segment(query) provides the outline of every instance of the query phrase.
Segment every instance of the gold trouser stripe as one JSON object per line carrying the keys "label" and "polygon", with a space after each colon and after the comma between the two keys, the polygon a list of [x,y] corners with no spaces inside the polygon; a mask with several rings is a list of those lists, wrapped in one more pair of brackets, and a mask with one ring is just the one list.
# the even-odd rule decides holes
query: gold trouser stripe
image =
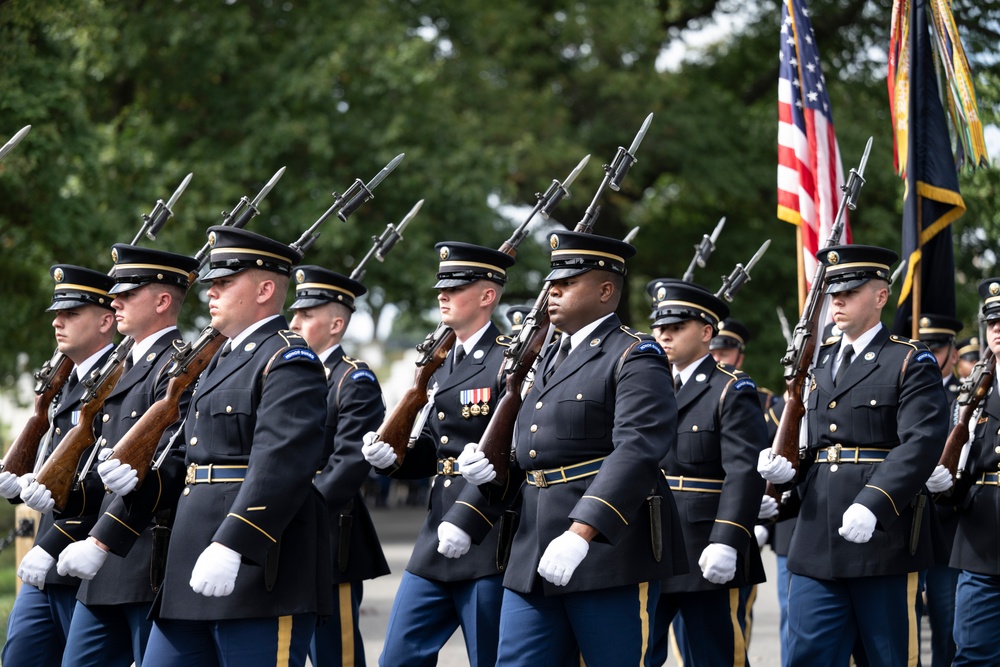
{"label": "gold trouser stripe", "polygon": [[918,572],[912,572],[907,575],[907,589],[906,600],[908,619],[908,636],[907,667],[917,667],[919,658],[919,649],[915,606],[918,584]]}
{"label": "gold trouser stripe", "polygon": [[744,624],[744,642],[747,647],[749,644],[752,628],[752,609],[756,598],[758,587],[755,585],[752,586],[745,605]]}
{"label": "gold trouser stripe", "polygon": [[277,638],[276,667],[287,667],[290,663],[290,648],[292,636],[293,622],[293,616],[281,616],[277,618]]}
{"label": "gold trouser stripe", "polygon": [[639,663],[639,667],[645,666],[645,657],[649,646],[650,636],[649,601],[649,586],[648,582],[643,582],[638,585],[639,600],[639,610],[641,631],[642,649]]}
{"label": "gold trouser stripe", "polygon": [[866,487],[875,489],[883,493],[889,500],[891,504],[896,515],[899,516],[900,514],[891,496],[884,490],[878,487],[873,485],[867,484]]}
{"label": "gold trouser stripe", "polygon": [[670,649],[674,659],[678,666],[679,667],[684,667],[684,663],[683,656],[680,650],[675,631],[675,627],[672,621],[669,627],[668,633]]}
{"label": "gold trouser stripe", "polygon": [[730,598],[730,618],[732,625],[732,629],[734,645],[733,667],[745,667],[746,663],[746,646],[743,634],[740,627],[738,619],[739,595],[740,589],[737,587],[729,590]]}
{"label": "gold trouser stripe", "polygon": [[490,527],[494,526],[493,525],[482,512],[475,507],[469,503],[462,501],[456,501],[455,505],[456,504],[464,505],[468,507],[478,514],[483,520],[487,522]]}
{"label": "gold trouser stripe", "polygon": [[628,527],[628,522],[624,518],[622,514],[612,505],[607,501],[603,499],[596,496],[589,495],[585,495],[581,498],[593,499],[598,501],[604,504],[615,512],[615,513],[623,522]]}
{"label": "gold trouser stripe", "polygon": [[354,642],[354,627],[351,583],[342,583],[338,585],[339,608],[342,652],[341,663],[342,667],[353,667],[355,651]]}

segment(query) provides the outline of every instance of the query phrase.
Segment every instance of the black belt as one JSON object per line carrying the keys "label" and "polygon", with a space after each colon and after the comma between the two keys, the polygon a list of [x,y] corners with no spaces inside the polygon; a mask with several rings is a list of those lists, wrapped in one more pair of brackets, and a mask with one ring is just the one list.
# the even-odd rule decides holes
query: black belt
{"label": "black belt", "polygon": [[247,465],[217,465],[213,464],[205,465],[190,464],[186,471],[185,484],[209,483],[231,483],[244,481]]}
{"label": "black belt", "polygon": [[548,470],[538,470],[526,471],[526,480],[529,485],[544,488],[554,484],[564,483],[596,475],[602,464],[605,457],[577,464]]}
{"label": "black belt", "polygon": [[460,476],[461,474],[459,470],[460,467],[457,461],[453,458],[449,458],[445,459],[437,459],[437,475],[454,476]]}
{"label": "black belt", "polygon": [[818,450],[816,461],[822,463],[838,464],[843,463],[875,463],[884,461],[890,449],[878,448],[850,447],[845,448],[837,445]]}
{"label": "black belt", "polygon": [[719,480],[678,476],[670,476],[664,475],[671,490],[678,491],[703,492],[712,493],[721,493],[723,486],[723,480]]}

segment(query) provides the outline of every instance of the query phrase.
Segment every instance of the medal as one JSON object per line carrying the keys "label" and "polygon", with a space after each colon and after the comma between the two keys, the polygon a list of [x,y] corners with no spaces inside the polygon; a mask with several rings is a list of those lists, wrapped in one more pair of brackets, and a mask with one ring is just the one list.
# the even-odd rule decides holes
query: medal
{"label": "medal", "polygon": [[468,405],[463,405],[461,410],[461,414],[463,418],[468,419],[470,418],[470,409]]}
{"label": "medal", "polygon": [[481,414],[486,417],[489,413],[490,409],[488,403],[483,403],[481,407]]}
{"label": "medal", "polygon": [[472,416],[480,416],[481,412],[480,404],[474,403],[470,406],[469,411]]}

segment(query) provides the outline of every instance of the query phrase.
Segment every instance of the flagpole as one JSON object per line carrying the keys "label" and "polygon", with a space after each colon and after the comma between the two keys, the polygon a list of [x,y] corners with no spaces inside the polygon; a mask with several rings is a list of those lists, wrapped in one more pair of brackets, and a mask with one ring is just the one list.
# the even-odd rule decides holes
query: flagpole
{"label": "flagpole", "polygon": [[802,221],[796,227],[796,246],[797,268],[798,302],[799,313],[801,313],[804,307],[807,289],[804,260],[804,247],[802,229]]}
{"label": "flagpole", "polygon": [[910,209],[910,219],[915,221],[917,238],[917,261],[912,263],[906,270],[912,275],[911,292],[911,338],[919,341],[919,321],[921,314],[921,285],[922,263],[920,259],[920,236],[922,228],[920,217],[919,195],[917,185],[917,137],[920,123],[918,97],[914,83],[921,80],[923,59],[919,56],[920,30],[926,30],[926,26],[919,21],[918,13],[923,8],[925,0],[910,0],[910,78],[907,176],[906,181],[907,195],[904,205]]}

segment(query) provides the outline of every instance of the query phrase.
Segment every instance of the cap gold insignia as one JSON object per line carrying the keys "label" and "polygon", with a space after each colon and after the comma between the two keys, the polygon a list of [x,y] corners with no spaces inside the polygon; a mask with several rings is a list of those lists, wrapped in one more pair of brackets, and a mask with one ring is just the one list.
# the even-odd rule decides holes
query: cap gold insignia
{"label": "cap gold insignia", "polygon": [[244,346],[244,351],[250,352],[251,351],[256,347],[256,343],[252,342],[248,343]]}
{"label": "cap gold insignia", "polygon": [[64,277],[64,273],[62,269],[57,268],[53,273],[54,280],[57,282],[62,282]]}
{"label": "cap gold insignia", "polygon": [[296,271],[295,277],[298,284],[299,283],[303,283],[305,280],[305,276],[303,271],[301,270]]}
{"label": "cap gold insignia", "polygon": [[217,240],[216,234],[214,231],[209,233],[208,240],[210,247],[215,247]]}
{"label": "cap gold insignia", "polygon": [[152,361],[156,358],[156,354],[155,353],[151,353],[146,356],[146,360],[147,362]]}
{"label": "cap gold insignia", "polygon": [[989,290],[991,295],[995,295],[1000,294],[1000,283],[994,282],[989,285]]}
{"label": "cap gold insignia", "polygon": [[600,338],[595,338],[590,341],[589,346],[594,347],[600,344],[601,340]]}
{"label": "cap gold insignia", "polygon": [[970,340],[970,345],[974,345],[978,346],[979,344],[978,338],[976,337],[972,337]]}
{"label": "cap gold insignia", "polygon": [[873,352],[867,352],[864,356],[865,361],[870,361],[874,359],[875,357],[875,353]]}
{"label": "cap gold insignia", "polygon": [[116,248],[112,248],[111,255],[113,262],[117,263],[118,261],[118,252]]}
{"label": "cap gold insignia", "polygon": [[838,253],[834,251],[828,252],[827,258],[828,262],[832,265],[839,263],[840,257]]}
{"label": "cap gold insignia", "polygon": [[719,326],[720,331],[726,329],[725,322],[721,322],[720,321]]}
{"label": "cap gold insignia", "polygon": [[446,246],[441,248],[440,247],[439,256],[442,261],[447,260],[450,255],[450,249]]}
{"label": "cap gold insignia", "polygon": [[928,327],[932,324],[931,323],[928,317],[922,317],[919,322],[920,327]]}
{"label": "cap gold insignia", "polygon": [[518,325],[522,324],[523,318],[523,314],[519,312],[513,314],[513,324]]}
{"label": "cap gold insignia", "polygon": [[551,249],[556,250],[559,246],[559,241],[558,236],[554,234],[550,236],[550,245]]}

